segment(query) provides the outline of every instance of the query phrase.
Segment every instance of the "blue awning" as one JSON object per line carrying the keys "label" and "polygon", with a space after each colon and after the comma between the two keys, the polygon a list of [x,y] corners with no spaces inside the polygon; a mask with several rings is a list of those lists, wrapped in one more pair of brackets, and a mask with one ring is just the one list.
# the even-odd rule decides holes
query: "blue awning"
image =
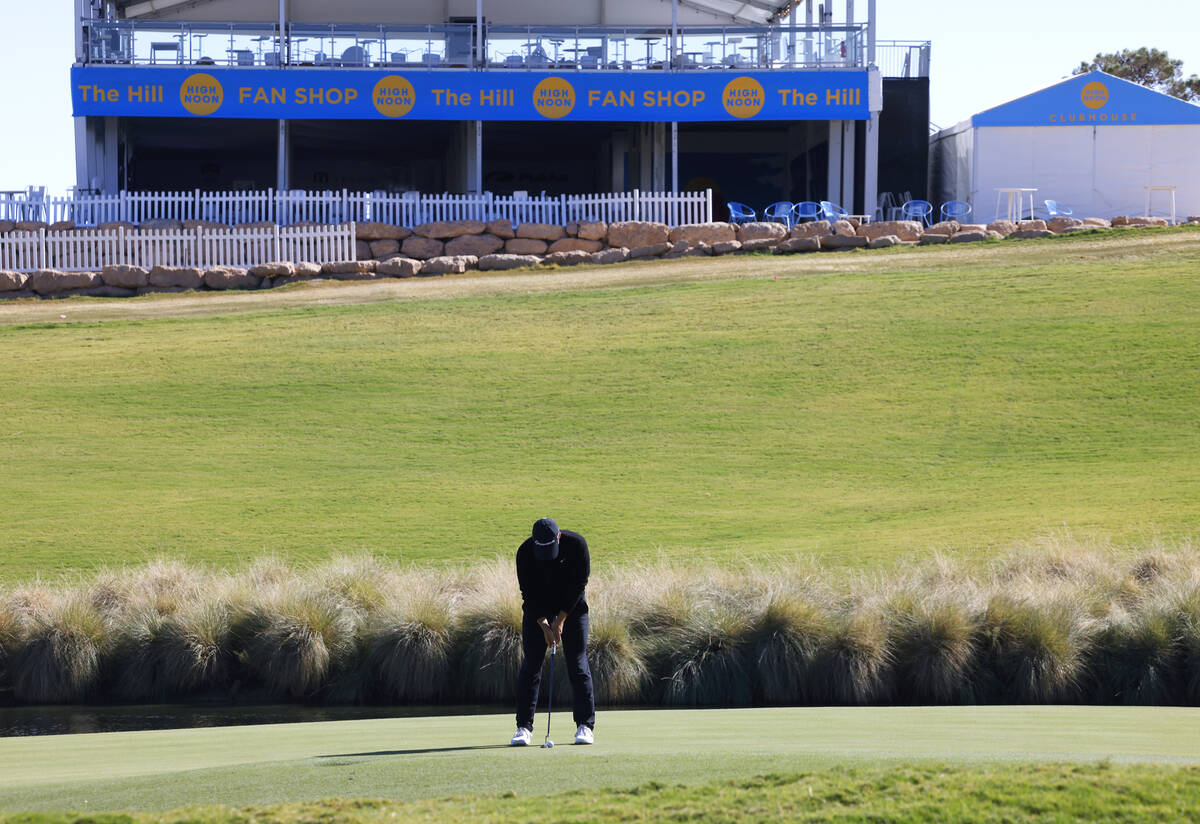
{"label": "blue awning", "polygon": [[1057,84],[977,114],[972,118],[975,127],[1003,126],[1140,125],[1175,125],[1200,124],[1200,107],[1099,70],[1069,78]]}

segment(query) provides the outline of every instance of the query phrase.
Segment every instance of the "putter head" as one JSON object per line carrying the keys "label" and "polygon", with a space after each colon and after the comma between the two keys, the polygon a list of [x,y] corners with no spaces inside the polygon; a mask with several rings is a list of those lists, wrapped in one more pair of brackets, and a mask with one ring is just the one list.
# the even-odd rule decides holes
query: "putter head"
{"label": "putter head", "polygon": [[552,740],[547,739],[542,746],[542,748],[552,748],[555,746]]}

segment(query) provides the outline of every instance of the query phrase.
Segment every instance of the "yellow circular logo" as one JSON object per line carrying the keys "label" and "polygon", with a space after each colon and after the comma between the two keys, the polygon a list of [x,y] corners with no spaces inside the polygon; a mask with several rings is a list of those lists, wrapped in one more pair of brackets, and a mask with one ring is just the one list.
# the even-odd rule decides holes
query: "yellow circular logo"
{"label": "yellow circular logo", "polygon": [[575,92],[573,86],[565,79],[558,77],[547,77],[537,84],[533,93],[533,104],[538,113],[547,118],[556,119],[564,117],[570,113],[575,103]]}
{"label": "yellow circular logo", "polygon": [[190,76],[183,81],[180,92],[180,99],[183,106],[190,114],[201,116],[211,115],[219,109],[223,101],[223,90],[219,81],[210,74],[198,73]]}
{"label": "yellow circular logo", "polygon": [[375,86],[372,93],[372,100],[377,110],[382,114],[388,117],[402,117],[410,112],[415,102],[415,90],[411,83],[405,78],[394,75],[389,75],[381,79]]}
{"label": "yellow circular logo", "polygon": [[1091,81],[1082,88],[1081,95],[1082,104],[1091,109],[1097,109],[1102,107],[1107,103],[1108,97],[1108,91],[1106,86],[1102,83],[1098,81]]}
{"label": "yellow circular logo", "polygon": [[726,86],[722,96],[722,100],[725,110],[735,118],[750,118],[760,113],[765,102],[765,92],[762,85],[755,79],[748,77],[739,77],[730,81]]}

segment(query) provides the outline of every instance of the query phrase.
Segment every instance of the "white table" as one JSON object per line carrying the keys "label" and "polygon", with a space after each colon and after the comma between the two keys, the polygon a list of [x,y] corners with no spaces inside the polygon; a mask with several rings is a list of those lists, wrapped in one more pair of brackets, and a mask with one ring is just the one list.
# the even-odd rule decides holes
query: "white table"
{"label": "white table", "polygon": [[1174,185],[1166,186],[1150,186],[1148,185],[1144,187],[1146,194],[1146,199],[1144,216],[1148,218],[1151,216],[1150,205],[1151,207],[1151,197],[1153,192],[1168,192],[1170,197],[1170,225],[1175,225],[1176,221],[1176,213],[1175,192],[1176,188]]}
{"label": "white table", "polygon": [[871,222],[873,218],[873,215],[862,215],[846,214],[843,219],[853,219],[859,221],[860,224],[866,224]]}
{"label": "white table", "polygon": [[994,219],[1000,219],[1000,206],[1001,200],[1006,194],[1007,200],[1006,219],[1015,222],[1023,220],[1025,198],[1028,194],[1029,212],[1029,219],[1034,219],[1034,194],[1039,190],[1035,188],[1028,188],[1017,187],[1013,188],[995,188],[997,195],[994,213]]}

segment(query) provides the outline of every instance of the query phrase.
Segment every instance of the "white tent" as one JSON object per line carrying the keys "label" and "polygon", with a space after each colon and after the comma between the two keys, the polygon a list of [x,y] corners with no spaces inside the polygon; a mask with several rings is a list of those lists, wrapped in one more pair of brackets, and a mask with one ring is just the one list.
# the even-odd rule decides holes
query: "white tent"
{"label": "white tent", "polygon": [[[1035,188],[1034,200],[1040,214],[1044,213],[1043,200],[1050,199],[1070,207],[1076,216],[1110,217],[1146,213],[1147,187],[1174,186],[1178,220],[1200,212],[1200,107],[1099,71],[1080,75],[979,114],[931,137],[931,197],[942,200],[964,200],[973,204],[976,220],[994,219],[999,188]],[[1151,190],[1150,213],[1169,217],[1170,193]],[[1005,216],[1007,196],[1000,203],[1000,217]]]}

